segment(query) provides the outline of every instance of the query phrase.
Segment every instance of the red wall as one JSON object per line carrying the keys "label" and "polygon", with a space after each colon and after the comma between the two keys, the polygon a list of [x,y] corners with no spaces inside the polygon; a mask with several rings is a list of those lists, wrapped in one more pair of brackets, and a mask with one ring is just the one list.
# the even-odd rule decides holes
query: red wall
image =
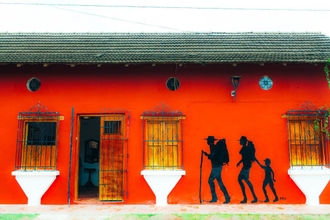
{"label": "red wall", "polygon": [[[99,113],[101,108],[127,109],[130,113],[128,148],[130,156],[128,160],[128,196],[125,202],[132,204],[155,204],[155,197],[144,179],[140,174],[142,167],[142,126],[140,116],[145,110],[152,110],[163,101],[174,110],[180,110],[187,117],[184,121],[184,168],[187,172],[168,197],[168,203],[198,204],[199,176],[201,150],[209,152],[209,148],[204,139],[211,134],[218,138],[226,138],[230,156],[230,165],[223,168],[222,177],[230,195],[232,203],[238,203],[243,199],[237,179],[240,168],[235,166],[240,159],[239,151],[241,147],[238,141],[243,134],[254,142],[257,151],[256,156],[261,161],[267,157],[271,158],[276,181],[275,187],[281,203],[297,204],[305,202],[305,197],[288,175],[289,163],[287,140],[286,121],[282,116],[287,110],[297,109],[308,100],[318,107],[330,104],[330,91],[327,87],[323,66],[289,64],[285,66],[278,64],[266,64],[262,66],[255,64],[239,64],[235,67],[231,65],[197,65],[189,64],[181,66],[175,72],[175,65],[131,65],[127,67],[123,65],[105,65],[101,67],[80,65],[73,67],[62,65],[52,65],[45,67],[38,65],[25,65],[19,67],[8,65],[0,66],[1,79],[0,84],[1,109],[0,113],[2,120],[0,144],[1,148],[0,173],[2,180],[0,186],[3,190],[0,197],[0,204],[25,204],[28,200],[11,173],[14,169],[17,123],[17,116],[19,112],[28,110],[39,101],[51,111],[59,111],[64,118],[60,125],[60,139],[57,168],[61,173],[42,199],[42,204],[67,204],[67,198],[70,143],[71,109],[74,105],[75,112],[74,137],[77,137],[77,114]],[[250,171],[250,179],[253,184],[259,200],[264,200],[262,189],[264,171],[255,163]],[[202,186],[203,200],[210,200],[211,198],[207,181],[210,170],[210,162],[204,157]],[[233,88],[229,78],[233,75],[243,76],[237,91],[236,103],[232,101],[231,92]],[[274,81],[274,87],[267,91],[260,89],[258,82],[263,75],[269,75]],[[41,79],[41,89],[35,93],[27,90],[26,83],[32,76]],[[169,91],[164,84],[168,78],[174,76],[180,80],[182,86],[176,91]],[[330,203],[330,188],[329,184],[320,196],[320,203]],[[75,190],[74,179],[77,162],[74,156],[71,193]],[[73,141],[73,154],[76,155],[77,143]],[[273,195],[268,187],[268,194],[271,201]],[[247,190],[248,199],[253,200],[248,190]],[[223,195],[217,186],[218,195]]]}

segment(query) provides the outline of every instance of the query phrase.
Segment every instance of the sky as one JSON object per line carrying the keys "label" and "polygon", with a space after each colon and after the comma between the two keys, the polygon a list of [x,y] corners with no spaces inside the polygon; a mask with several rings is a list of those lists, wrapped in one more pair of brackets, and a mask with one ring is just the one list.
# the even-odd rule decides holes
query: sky
{"label": "sky", "polygon": [[204,0],[200,1],[192,0],[170,0],[164,1],[154,0],[40,0],[0,0],[0,32],[126,32],[243,32],[320,32],[330,37],[330,0],[279,0],[275,1],[259,0]]}

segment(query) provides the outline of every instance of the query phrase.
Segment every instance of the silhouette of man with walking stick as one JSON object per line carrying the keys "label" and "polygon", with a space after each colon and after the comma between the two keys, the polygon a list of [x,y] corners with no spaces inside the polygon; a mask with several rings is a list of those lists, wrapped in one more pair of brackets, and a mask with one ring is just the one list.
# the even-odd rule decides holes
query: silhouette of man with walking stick
{"label": "silhouette of man with walking stick", "polygon": [[202,150],[201,154],[200,169],[200,179],[199,194],[199,198],[201,204],[202,202],[202,169],[203,159],[204,151]]}
{"label": "silhouette of man with walking stick", "polygon": [[220,188],[224,194],[225,198],[224,204],[228,204],[230,202],[230,198],[226,188],[223,183],[221,175],[223,165],[220,159],[219,151],[219,150],[215,148],[219,147],[214,144],[215,139],[214,136],[208,136],[207,141],[207,143],[210,147],[210,154],[207,153],[203,151],[202,152],[207,156],[209,160],[211,160],[212,169],[208,180],[208,184],[209,184],[212,197],[211,203],[217,202],[218,198],[215,191],[215,187],[214,180],[216,179]]}

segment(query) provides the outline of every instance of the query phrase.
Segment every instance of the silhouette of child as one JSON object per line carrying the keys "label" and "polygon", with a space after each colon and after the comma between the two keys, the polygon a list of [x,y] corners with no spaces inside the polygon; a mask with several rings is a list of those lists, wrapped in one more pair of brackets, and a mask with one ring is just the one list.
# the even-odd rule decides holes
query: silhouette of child
{"label": "silhouette of child", "polygon": [[274,178],[274,173],[271,167],[270,168],[271,160],[268,158],[267,158],[263,161],[265,162],[265,166],[261,164],[260,163],[256,158],[255,160],[265,172],[265,177],[263,183],[263,190],[265,197],[266,198],[264,202],[269,202],[269,200],[266,189],[266,186],[269,185],[275,197],[276,198],[272,201],[274,202],[276,202],[278,201],[278,197],[276,193],[276,191],[274,187],[274,182],[276,181]]}

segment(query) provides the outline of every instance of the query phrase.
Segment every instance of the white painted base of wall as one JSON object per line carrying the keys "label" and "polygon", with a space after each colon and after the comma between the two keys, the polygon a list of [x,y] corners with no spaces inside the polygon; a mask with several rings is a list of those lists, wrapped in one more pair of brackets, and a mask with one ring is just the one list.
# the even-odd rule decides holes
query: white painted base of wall
{"label": "white painted base of wall", "polygon": [[164,206],[168,205],[167,201],[167,197],[168,195],[172,190],[181,178],[182,176],[186,174],[187,173],[183,170],[168,171],[162,170],[142,170],[140,175],[143,175],[149,186],[152,190],[156,197],[156,206]]}
{"label": "white painted base of wall", "polygon": [[56,178],[57,175],[59,175],[59,171],[13,171],[12,174],[14,176],[27,197],[28,199],[28,205],[40,205],[41,203],[41,198],[48,189],[52,184]]}
{"label": "white painted base of wall", "polygon": [[306,198],[306,204],[309,205],[318,205],[320,204],[319,199],[319,197],[322,192],[328,183],[330,179],[330,169],[329,169],[325,167],[300,167],[299,169],[291,167],[288,171],[288,173],[292,179],[304,194]]}

